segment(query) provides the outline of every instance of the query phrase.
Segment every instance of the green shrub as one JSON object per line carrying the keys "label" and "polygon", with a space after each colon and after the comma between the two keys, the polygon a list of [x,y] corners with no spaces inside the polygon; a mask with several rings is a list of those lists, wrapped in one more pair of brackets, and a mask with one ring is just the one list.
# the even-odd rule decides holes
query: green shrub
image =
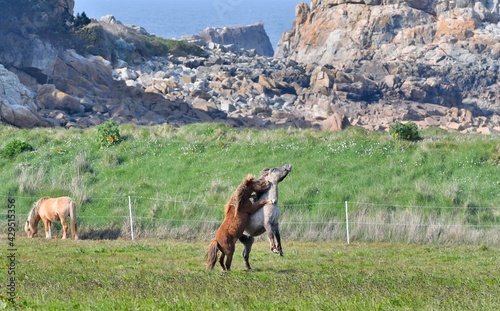
{"label": "green shrub", "polygon": [[118,127],[117,123],[112,119],[110,119],[97,127],[98,133],[97,132],[98,137],[98,141],[102,148],[103,147],[107,147],[112,145],[117,144],[121,141],[121,136]]}
{"label": "green shrub", "polygon": [[413,122],[402,123],[398,121],[395,124],[391,125],[390,129],[390,133],[394,138],[399,139],[412,141],[420,139],[420,135],[419,134],[417,125]]}
{"label": "green shrub", "polygon": [[77,29],[81,28],[91,23],[91,19],[87,17],[86,13],[84,12],[81,13],[83,14],[78,13],[74,19],[74,28]]}
{"label": "green shrub", "polygon": [[31,145],[25,142],[21,141],[17,139],[13,139],[15,140],[10,141],[1,152],[2,157],[10,158],[14,158],[15,157],[19,154],[26,151],[33,151],[34,149]]}

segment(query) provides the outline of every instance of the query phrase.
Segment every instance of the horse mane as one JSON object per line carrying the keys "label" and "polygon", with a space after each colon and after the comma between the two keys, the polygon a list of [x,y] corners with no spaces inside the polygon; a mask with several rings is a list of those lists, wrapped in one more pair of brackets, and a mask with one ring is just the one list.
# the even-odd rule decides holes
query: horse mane
{"label": "horse mane", "polygon": [[248,174],[247,176],[234,192],[231,197],[230,202],[230,204],[227,204],[225,208],[225,214],[226,214],[230,211],[231,207],[234,207],[235,211],[235,215],[238,213],[240,204],[244,198],[244,196],[248,194],[248,183],[254,178],[252,174]]}
{"label": "horse mane", "polygon": [[[265,168],[261,171],[259,179],[262,179],[269,175],[270,168]],[[264,193],[256,193],[254,200],[256,201],[260,200],[260,198],[266,193],[262,192]]]}
{"label": "horse mane", "polygon": [[33,224],[36,218],[36,216],[38,213],[38,208],[41,202],[49,198],[48,196],[47,196],[40,199],[34,203],[32,208],[28,215],[28,220],[30,224]]}
{"label": "horse mane", "polygon": [[261,179],[268,175],[270,170],[269,168],[265,168],[261,171],[259,179]]}

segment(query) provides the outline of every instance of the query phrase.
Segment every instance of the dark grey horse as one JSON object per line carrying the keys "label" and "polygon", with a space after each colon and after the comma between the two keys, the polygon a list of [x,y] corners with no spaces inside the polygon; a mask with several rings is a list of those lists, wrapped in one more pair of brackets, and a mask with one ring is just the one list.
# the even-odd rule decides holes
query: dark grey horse
{"label": "dark grey horse", "polygon": [[[252,215],[243,235],[239,239],[244,245],[243,255],[247,269],[251,269],[249,262],[249,257],[252,246],[254,242],[254,237],[266,232],[270,245],[271,251],[275,253],[279,253],[282,257],[283,255],[279,230],[279,225],[280,211],[278,205],[278,183],[284,179],[292,169],[292,164],[285,164],[281,166],[269,169],[268,167],[262,171],[260,178],[266,180],[271,183],[271,188],[266,192],[257,197],[254,201],[267,200],[273,202],[267,204]],[[277,243],[275,245],[275,238]]]}

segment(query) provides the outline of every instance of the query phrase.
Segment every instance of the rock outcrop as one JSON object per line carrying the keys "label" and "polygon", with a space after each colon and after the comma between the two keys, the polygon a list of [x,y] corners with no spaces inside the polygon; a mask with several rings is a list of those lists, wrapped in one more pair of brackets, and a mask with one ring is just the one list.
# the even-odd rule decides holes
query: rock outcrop
{"label": "rock outcrop", "polygon": [[21,84],[17,76],[13,73],[7,70],[0,64],[0,120],[13,125],[24,128],[30,128],[40,126],[45,126],[49,125],[49,122],[39,116],[36,105],[30,91],[25,86]]}
{"label": "rock outcrop", "polygon": [[199,36],[208,42],[212,42],[223,45],[233,45],[236,50],[255,50],[257,54],[265,56],[273,56],[274,52],[272,45],[262,23],[258,23],[253,25],[245,26],[217,27],[209,27],[200,32]]}
{"label": "rock outcrop", "polygon": [[[374,103],[391,105],[395,102],[421,106],[430,104],[448,108],[468,110],[475,117],[484,116],[486,124],[492,120],[496,124],[500,110],[500,101],[497,97],[499,69],[498,62],[500,46],[499,7],[498,1],[484,0],[480,1],[468,0],[460,1],[366,0],[356,1],[334,0],[313,0],[310,7],[303,2],[296,7],[296,17],[291,31],[284,34],[275,52],[275,57],[286,58],[305,64],[317,66],[313,74],[315,88],[333,103],[348,102]],[[364,77],[359,82],[347,81],[342,78],[346,73],[352,76]],[[418,118],[414,121],[423,122],[426,118]]]}
{"label": "rock outcrop", "polygon": [[[286,127],[340,130],[348,126],[384,131],[396,121],[412,120],[422,128],[437,127],[459,132],[492,134],[500,132],[500,87],[498,83],[500,50],[500,27],[496,24],[499,6],[489,1],[393,1],[389,0],[331,1],[312,1],[311,7],[300,3],[292,31],[284,35],[274,57],[265,56],[269,51],[258,51],[257,46],[266,46],[261,41],[248,39],[244,27],[223,36],[217,31],[206,40],[199,35],[167,47],[165,39],[152,36],[140,27],[124,25],[109,15],[78,29],[73,29],[72,0],[40,1],[36,8],[19,3],[0,0],[8,10],[0,10],[0,80],[0,121],[20,127],[49,126],[90,127],[112,118],[118,122],[145,125],[168,123],[178,126],[196,122],[224,122],[236,127],[275,128]],[[253,33],[263,31],[262,25],[256,25]],[[249,44],[240,46],[238,35]],[[222,37],[227,44],[215,43]]]}

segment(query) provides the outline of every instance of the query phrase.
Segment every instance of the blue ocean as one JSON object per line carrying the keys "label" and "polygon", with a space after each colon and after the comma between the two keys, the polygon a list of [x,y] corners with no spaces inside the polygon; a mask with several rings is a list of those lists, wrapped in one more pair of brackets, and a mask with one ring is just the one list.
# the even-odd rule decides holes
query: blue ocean
{"label": "blue ocean", "polygon": [[105,15],[113,15],[118,20],[125,24],[129,24],[143,27],[150,33],[167,38],[179,38],[185,35],[197,34],[206,27],[233,26],[242,26],[262,22],[273,46],[275,48],[281,37],[282,33],[291,30],[297,4],[304,1],[295,0],[170,0],[75,0],[74,14],[85,12],[88,17],[97,19]]}

